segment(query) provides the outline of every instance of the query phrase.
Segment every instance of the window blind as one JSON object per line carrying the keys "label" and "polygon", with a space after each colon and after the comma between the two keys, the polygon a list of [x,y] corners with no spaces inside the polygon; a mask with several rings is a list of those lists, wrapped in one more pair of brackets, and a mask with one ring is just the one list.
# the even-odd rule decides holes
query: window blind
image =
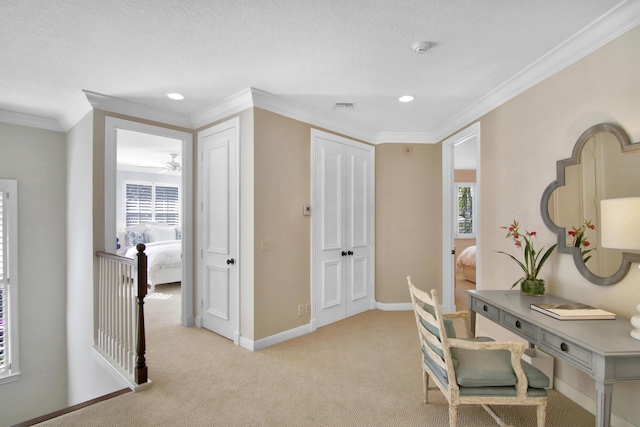
{"label": "window blind", "polygon": [[159,185],[151,183],[125,183],[125,219],[127,227],[136,225],[147,222],[160,222],[175,226],[180,226],[180,208],[179,187],[167,185]]}
{"label": "window blind", "polygon": [[5,266],[7,265],[6,258],[7,251],[6,248],[6,227],[4,211],[6,193],[0,186],[0,375],[6,372],[6,361],[5,356],[6,352],[5,331],[5,325],[7,324],[6,313],[7,313],[6,306],[5,289],[6,291],[5,280]]}
{"label": "window blind", "polygon": [[126,183],[125,207],[126,217],[126,226],[133,226],[141,223],[153,221],[153,198],[152,185],[136,184]]}
{"label": "window blind", "polygon": [[179,194],[178,187],[156,186],[155,189],[155,221],[177,226],[179,225]]}

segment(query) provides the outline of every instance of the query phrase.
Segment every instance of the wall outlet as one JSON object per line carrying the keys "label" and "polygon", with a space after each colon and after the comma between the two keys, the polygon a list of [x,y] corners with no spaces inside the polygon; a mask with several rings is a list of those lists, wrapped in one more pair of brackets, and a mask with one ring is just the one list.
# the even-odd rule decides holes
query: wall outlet
{"label": "wall outlet", "polygon": [[271,244],[270,239],[266,239],[261,241],[261,247],[262,251],[270,251],[271,249]]}
{"label": "wall outlet", "polygon": [[298,304],[298,316],[303,316],[304,314],[304,307],[301,303],[299,306]]}
{"label": "wall outlet", "polygon": [[307,303],[305,306],[305,311],[307,314],[310,313],[310,303]]}

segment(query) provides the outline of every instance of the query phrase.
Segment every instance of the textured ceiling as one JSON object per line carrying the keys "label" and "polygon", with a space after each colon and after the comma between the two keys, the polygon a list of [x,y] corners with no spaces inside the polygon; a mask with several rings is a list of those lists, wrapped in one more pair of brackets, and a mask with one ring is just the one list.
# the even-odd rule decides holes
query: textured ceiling
{"label": "textured ceiling", "polygon": [[[268,1],[140,0],[36,0],[22,1],[0,0],[0,110],[60,120],[83,89],[187,116],[191,116],[251,86],[308,108],[333,119],[373,133],[415,133],[438,134],[446,125],[575,36],[611,10],[628,2],[617,0],[275,0]],[[413,41],[430,40],[434,47],[420,56],[411,49]],[[355,102],[353,111],[334,110],[336,102]],[[180,92],[187,98],[182,101],[169,101],[165,92]],[[398,103],[398,96],[412,94],[416,100],[406,104]]]}

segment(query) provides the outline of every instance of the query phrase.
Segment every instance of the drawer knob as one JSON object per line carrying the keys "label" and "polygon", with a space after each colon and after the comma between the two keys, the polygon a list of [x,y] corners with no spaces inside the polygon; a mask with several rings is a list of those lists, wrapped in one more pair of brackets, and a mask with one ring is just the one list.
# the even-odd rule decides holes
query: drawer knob
{"label": "drawer knob", "polygon": [[488,310],[488,309],[487,305],[483,305],[483,311],[487,312]]}
{"label": "drawer knob", "polygon": [[521,328],[521,323],[518,319],[515,323],[515,325],[517,328]]}
{"label": "drawer knob", "polygon": [[568,350],[568,345],[566,343],[562,342],[560,346],[560,348],[563,352],[567,352]]}

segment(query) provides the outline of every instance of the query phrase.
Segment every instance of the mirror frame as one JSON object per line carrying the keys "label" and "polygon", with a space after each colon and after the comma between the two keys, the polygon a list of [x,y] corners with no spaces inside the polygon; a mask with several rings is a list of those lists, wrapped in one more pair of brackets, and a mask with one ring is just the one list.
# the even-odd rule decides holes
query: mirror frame
{"label": "mirror frame", "polygon": [[587,141],[597,133],[606,132],[611,133],[620,144],[622,153],[640,150],[640,144],[631,143],[629,136],[623,128],[616,124],[602,123],[593,126],[586,130],[578,139],[574,147],[571,158],[557,161],[556,167],[557,179],[548,185],[542,196],[540,208],[543,221],[548,228],[557,235],[557,249],[559,253],[571,254],[576,267],[583,277],[596,285],[607,286],[617,283],[625,277],[629,270],[632,263],[640,263],[640,255],[623,251],[621,264],[617,271],[611,276],[603,277],[595,274],[588,269],[582,258],[582,249],[566,245],[566,228],[557,226],[551,219],[548,208],[549,201],[554,190],[565,185],[565,167],[580,164],[582,150]]}

